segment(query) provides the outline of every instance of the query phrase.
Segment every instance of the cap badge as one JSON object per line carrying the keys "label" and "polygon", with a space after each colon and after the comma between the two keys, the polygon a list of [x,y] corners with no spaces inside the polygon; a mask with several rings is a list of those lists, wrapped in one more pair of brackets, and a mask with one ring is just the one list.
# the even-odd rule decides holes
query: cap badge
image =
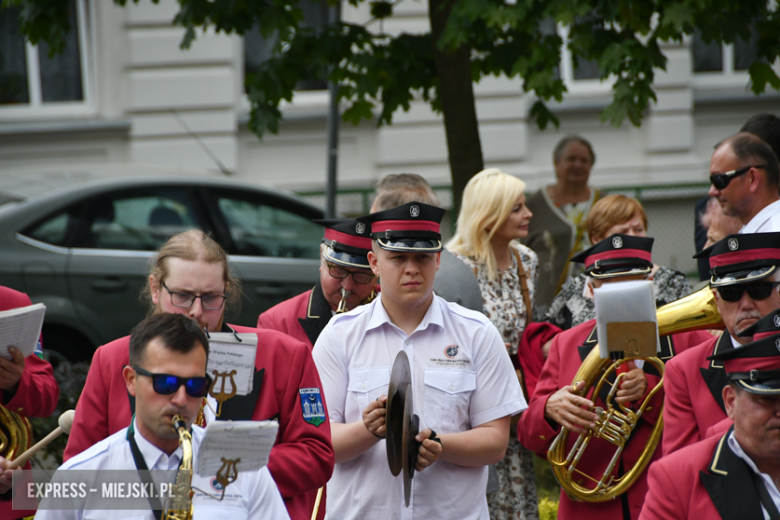
{"label": "cap badge", "polygon": [[732,238],[728,240],[728,246],[731,251],[734,251],[738,249],[739,245],[738,241],[736,238]]}
{"label": "cap badge", "polygon": [[618,236],[619,237],[614,237],[612,241],[612,244],[615,249],[619,249],[622,248],[623,244],[622,238]]}
{"label": "cap badge", "polygon": [[358,222],[356,226],[355,230],[358,235],[360,235],[364,234],[366,227],[365,229],[365,224],[361,222]]}
{"label": "cap badge", "polygon": [[780,351],[780,339],[777,339],[775,343],[777,350]]}
{"label": "cap badge", "polygon": [[420,216],[420,210],[419,206],[415,205],[412,205],[410,208],[410,215],[415,218]]}
{"label": "cap badge", "polygon": [[780,328],[780,315],[775,315],[773,319],[774,324],[775,328]]}

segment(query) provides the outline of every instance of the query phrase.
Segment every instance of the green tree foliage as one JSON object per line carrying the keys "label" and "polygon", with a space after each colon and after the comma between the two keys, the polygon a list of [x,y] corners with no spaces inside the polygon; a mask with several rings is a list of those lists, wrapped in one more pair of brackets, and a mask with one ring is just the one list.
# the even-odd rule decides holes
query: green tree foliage
{"label": "green tree foliage", "polygon": [[[306,78],[327,76],[340,85],[339,97],[345,108],[343,119],[352,122],[375,118],[379,124],[390,124],[397,109],[408,110],[413,99],[422,99],[444,114],[456,202],[466,181],[483,166],[471,84],[491,75],[522,78],[522,88],[537,97],[529,112],[540,128],[559,122],[546,103],[562,100],[567,88],[554,71],[560,62],[562,38],[547,28],[559,23],[569,26],[569,47],[573,56],[598,63],[599,78],[613,81],[613,101],[601,112],[601,120],[618,126],[626,119],[638,126],[650,101],[656,99],[652,86],[655,70],[664,69],[667,61],[660,46],[664,42],[678,42],[698,29],[705,42],[732,43],[738,36],[747,41],[757,32],[757,60],[750,68],[751,88],[757,95],[768,87],[780,89],[780,78],[770,66],[780,56],[780,14],[765,0],[429,0],[432,33],[390,35],[382,31],[381,20],[392,16],[394,4],[384,0],[348,0],[353,6],[368,1],[373,19],[367,24],[343,23],[323,29],[306,27],[297,0],[178,0],[180,9],[173,22],[186,30],[181,46],[186,49],[196,36],[195,28],[208,27],[220,32],[242,34],[258,24],[264,36],[275,36],[274,56],[245,78],[251,109],[250,129],[261,137],[266,131],[277,132],[280,118],[279,103],[292,100],[296,82]],[[69,28],[63,0],[2,0],[4,6],[21,6],[21,27],[33,43],[46,40],[57,53]],[[128,0],[114,0],[124,6]]]}

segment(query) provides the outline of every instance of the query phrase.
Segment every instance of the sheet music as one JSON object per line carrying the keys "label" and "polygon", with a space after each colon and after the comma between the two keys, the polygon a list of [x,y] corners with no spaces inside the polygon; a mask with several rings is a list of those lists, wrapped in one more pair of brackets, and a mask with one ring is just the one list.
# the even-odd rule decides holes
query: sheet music
{"label": "sheet music", "polygon": [[[207,373],[213,377],[213,370],[220,373],[237,371],[233,377],[236,387],[236,395],[248,395],[252,391],[257,345],[257,334],[251,333],[240,333],[236,335],[232,333],[210,333],[209,346],[209,355]],[[229,378],[219,378],[214,387],[214,392],[220,392],[224,383],[224,392],[228,394],[232,392],[232,386]],[[236,336],[241,340],[237,341]]]}
{"label": "sheet music", "polygon": [[[651,321],[657,323],[655,303],[651,281],[643,280],[639,281],[633,281],[606,283],[594,291],[594,297],[596,310],[597,330],[601,358],[606,360],[609,356],[607,341],[607,331],[606,327],[608,323],[617,322]],[[657,351],[660,351],[660,341],[658,337],[656,327],[656,335]]]}
{"label": "sheet music", "polygon": [[238,472],[255,471],[267,465],[269,454],[276,440],[279,424],[275,421],[214,421],[207,425],[205,434],[197,455],[196,471],[200,476],[207,477],[215,476],[223,464],[222,457],[233,460],[241,458],[236,467]]}
{"label": "sheet music", "polygon": [[46,308],[44,304],[39,303],[32,305],[0,312],[0,356],[10,360],[12,356],[7,349],[11,346],[18,348],[25,357],[32,355],[35,351],[39,339]]}

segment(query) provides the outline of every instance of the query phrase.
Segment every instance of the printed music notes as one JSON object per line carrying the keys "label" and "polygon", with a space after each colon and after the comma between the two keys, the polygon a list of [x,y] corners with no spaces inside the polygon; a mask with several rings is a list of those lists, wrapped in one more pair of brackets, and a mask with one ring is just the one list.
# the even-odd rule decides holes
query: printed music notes
{"label": "printed music notes", "polygon": [[8,350],[11,345],[18,348],[26,358],[34,353],[38,344],[46,307],[41,303],[0,312],[0,356],[10,360],[12,357]]}
{"label": "printed music notes", "polygon": [[235,466],[238,473],[257,470],[267,465],[269,453],[275,442],[279,425],[276,421],[215,421],[208,424],[205,435],[200,447],[195,468],[198,475],[206,477],[215,476],[223,465],[223,459],[241,459]]}

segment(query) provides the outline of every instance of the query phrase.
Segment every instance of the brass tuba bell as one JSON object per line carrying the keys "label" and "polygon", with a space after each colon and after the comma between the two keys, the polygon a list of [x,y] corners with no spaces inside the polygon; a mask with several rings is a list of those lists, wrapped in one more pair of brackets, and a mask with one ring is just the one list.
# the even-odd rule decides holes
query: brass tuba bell
{"label": "brass tuba bell", "polygon": [[10,460],[14,460],[31,446],[32,442],[32,431],[31,424],[28,418],[21,416],[0,405],[0,456]]}
{"label": "brass tuba bell", "polygon": [[[580,381],[586,382],[577,395],[584,396],[594,387],[594,396],[598,396],[607,379],[621,364],[633,359],[642,359],[654,366],[661,375],[661,380],[650,392],[636,412],[618,404],[612,405],[621,375],[617,378],[607,399],[607,409],[603,410],[599,407],[593,410],[599,417],[595,428],[579,435],[568,455],[566,449],[570,431],[563,427],[548,450],[548,457],[556,480],[572,499],[594,503],[612,500],[629,489],[649,463],[661,437],[663,426],[663,407],[658,411],[659,415],[646,447],[634,466],[617,478],[612,473],[619,457],[652,397],[661,389],[663,384],[664,363],[656,357],[626,357],[619,360],[601,359],[598,344],[590,352],[575,375],[572,385]],[[693,294],[657,309],[658,330],[660,335],[723,327],[711,288],[707,286]],[[601,477],[588,475],[576,467],[590,441],[594,437],[601,438],[616,446],[616,452]],[[589,481],[595,483],[595,487],[586,487],[575,480],[575,474],[583,476]]]}

